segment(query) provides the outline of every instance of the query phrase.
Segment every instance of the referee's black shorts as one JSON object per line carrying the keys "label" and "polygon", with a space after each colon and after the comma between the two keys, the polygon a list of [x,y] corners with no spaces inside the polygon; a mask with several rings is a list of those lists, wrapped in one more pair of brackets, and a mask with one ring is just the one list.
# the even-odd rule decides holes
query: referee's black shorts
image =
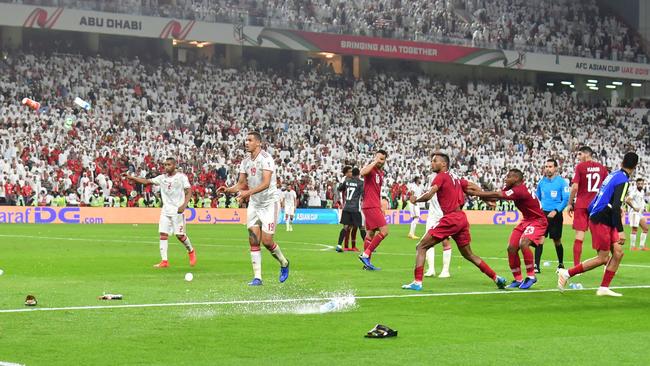
{"label": "referee's black shorts", "polygon": [[349,225],[357,227],[361,227],[362,225],[362,217],[360,212],[359,212],[342,211],[341,219],[340,223],[344,225]]}
{"label": "referee's black shorts", "polygon": [[544,211],[544,213],[547,217],[548,226],[546,231],[545,236],[554,239],[561,239],[562,235],[563,225],[563,214],[560,212],[556,214],[554,218],[548,218],[548,214],[552,211]]}

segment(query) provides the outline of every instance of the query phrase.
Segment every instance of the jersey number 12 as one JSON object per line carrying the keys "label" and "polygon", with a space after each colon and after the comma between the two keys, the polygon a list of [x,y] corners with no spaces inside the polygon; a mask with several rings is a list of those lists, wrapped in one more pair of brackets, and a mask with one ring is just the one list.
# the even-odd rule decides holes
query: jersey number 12
{"label": "jersey number 12", "polygon": [[600,175],[595,173],[591,173],[586,175],[588,182],[587,186],[587,190],[590,192],[598,192],[599,188],[600,180],[601,179]]}

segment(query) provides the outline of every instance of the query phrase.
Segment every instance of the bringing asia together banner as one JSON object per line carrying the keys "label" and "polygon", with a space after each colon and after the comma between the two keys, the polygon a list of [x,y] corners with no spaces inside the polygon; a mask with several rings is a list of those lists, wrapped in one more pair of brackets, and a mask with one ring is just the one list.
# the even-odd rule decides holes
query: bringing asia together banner
{"label": "bringing asia together banner", "polygon": [[[160,209],[154,208],[106,208],[84,207],[32,207],[0,206],[0,224],[155,224],[159,223]],[[189,208],[185,211],[186,223],[191,224],[238,224],[245,225],[247,216],[246,209],[199,209]],[[513,225],[519,223],[522,217],[518,211],[466,211],[470,224],[497,225]],[[294,216],[294,224],[339,224],[339,212],[334,209],[297,209]],[[412,218],[408,210],[387,210],[385,214],[387,223],[403,225],[410,224]],[[422,210],[419,220],[419,224],[426,224],[427,210]],[[564,212],[565,225],[572,225],[572,219]],[[278,224],[284,224],[284,212],[280,211],[278,220]],[[646,220],[650,220],[650,213],[645,213]]]}

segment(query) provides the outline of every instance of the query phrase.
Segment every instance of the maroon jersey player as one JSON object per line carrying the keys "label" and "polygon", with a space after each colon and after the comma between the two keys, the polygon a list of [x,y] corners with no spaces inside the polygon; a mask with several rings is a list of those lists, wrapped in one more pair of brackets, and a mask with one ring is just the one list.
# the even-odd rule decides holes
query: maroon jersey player
{"label": "maroon jersey player", "polygon": [[[537,281],[534,269],[534,255],[529,246],[542,245],[548,223],[538,199],[531,194],[525,185],[523,173],[517,169],[511,169],[505,177],[505,186],[502,190],[493,192],[473,191],[468,193],[484,199],[495,199],[512,200],[523,216],[523,220],[513,230],[509,240],[508,251],[509,264],[515,280],[507,288],[529,289]],[[527,276],[524,280],[522,277],[521,264],[518,251],[521,250],[524,260]]]}
{"label": "maroon jersey player", "polygon": [[568,211],[569,215],[574,217],[573,222],[573,228],[575,231],[575,239],[573,249],[574,265],[579,264],[582,251],[582,246],[585,234],[589,226],[589,216],[587,208],[596,195],[600,188],[604,179],[608,174],[607,169],[601,164],[593,160],[593,151],[590,147],[584,146],[578,150],[578,158],[580,162],[576,167],[572,182],[568,207]]}
{"label": "maroon jersey player", "polygon": [[465,200],[465,191],[472,190],[476,191],[481,190],[473,184],[463,179],[459,179],[448,172],[449,157],[441,153],[435,153],[432,160],[432,170],[437,173],[428,192],[416,198],[411,198],[412,203],[429,201],[436,193],[443,216],[435,227],[431,228],[420,241],[416,248],[416,263],[414,271],[414,282],[402,286],[403,289],[414,290],[418,291],[422,289],[422,284],[426,251],[437,244],[450,237],[455,241],[463,257],[474,264],[486,275],[496,283],[499,288],[505,288],[505,279],[497,274],[478,256],[473,253],[470,246],[471,238],[467,216],[462,210]]}
{"label": "maroon jersey player", "polygon": [[379,270],[371,262],[371,256],[381,242],[388,234],[388,227],[386,222],[384,213],[381,207],[381,188],[383,183],[384,175],[383,169],[388,153],[384,150],[378,150],[373,161],[361,169],[360,175],[364,177],[364,187],[362,208],[362,212],[365,218],[365,222],[367,233],[364,242],[364,252],[358,257],[364,265],[364,269],[371,270]]}

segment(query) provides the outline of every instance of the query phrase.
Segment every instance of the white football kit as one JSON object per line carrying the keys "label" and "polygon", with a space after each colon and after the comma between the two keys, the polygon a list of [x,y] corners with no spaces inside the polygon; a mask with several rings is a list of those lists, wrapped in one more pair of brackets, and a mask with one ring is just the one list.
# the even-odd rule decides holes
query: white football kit
{"label": "white football kit", "polygon": [[[629,207],[628,214],[631,227],[638,227],[641,219],[643,216],[643,212],[645,209],[646,204],[643,191],[639,191],[635,186],[631,186],[628,192],[628,196],[632,199],[632,206],[628,205]],[[634,207],[639,208],[640,211],[635,210]]]}
{"label": "white football kit", "polygon": [[289,190],[284,193],[284,209],[285,215],[287,215],[291,216],[295,215],[295,204],[297,196],[296,197],[296,192],[293,190]]}
{"label": "white football kit", "polygon": [[239,172],[247,175],[247,183],[250,190],[262,184],[264,170],[271,171],[272,175],[269,187],[266,189],[251,196],[247,210],[247,227],[260,226],[265,233],[274,234],[276,226],[276,222],[279,211],[279,203],[277,195],[275,163],[271,155],[262,150],[258,154],[254,159],[247,157],[241,162]]}
{"label": "white football kit", "polygon": [[[409,201],[409,209],[411,217],[419,217],[420,215],[420,210],[424,207],[424,203],[423,202],[419,202],[414,204]],[[423,190],[422,185],[419,185],[414,183],[410,183],[408,187],[409,191],[413,193],[416,198],[422,195],[423,194]]]}
{"label": "white football kit", "polygon": [[165,174],[160,175],[150,180],[155,184],[160,187],[160,191],[163,204],[160,217],[159,226],[159,232],[168,234],[185,235],[186,231],[185,217],[182,213],[178,214],[178,208],[184,203],[185,197],[185,189],[192,187],[186,175],[182,173],[176,172],[172,177]]}

